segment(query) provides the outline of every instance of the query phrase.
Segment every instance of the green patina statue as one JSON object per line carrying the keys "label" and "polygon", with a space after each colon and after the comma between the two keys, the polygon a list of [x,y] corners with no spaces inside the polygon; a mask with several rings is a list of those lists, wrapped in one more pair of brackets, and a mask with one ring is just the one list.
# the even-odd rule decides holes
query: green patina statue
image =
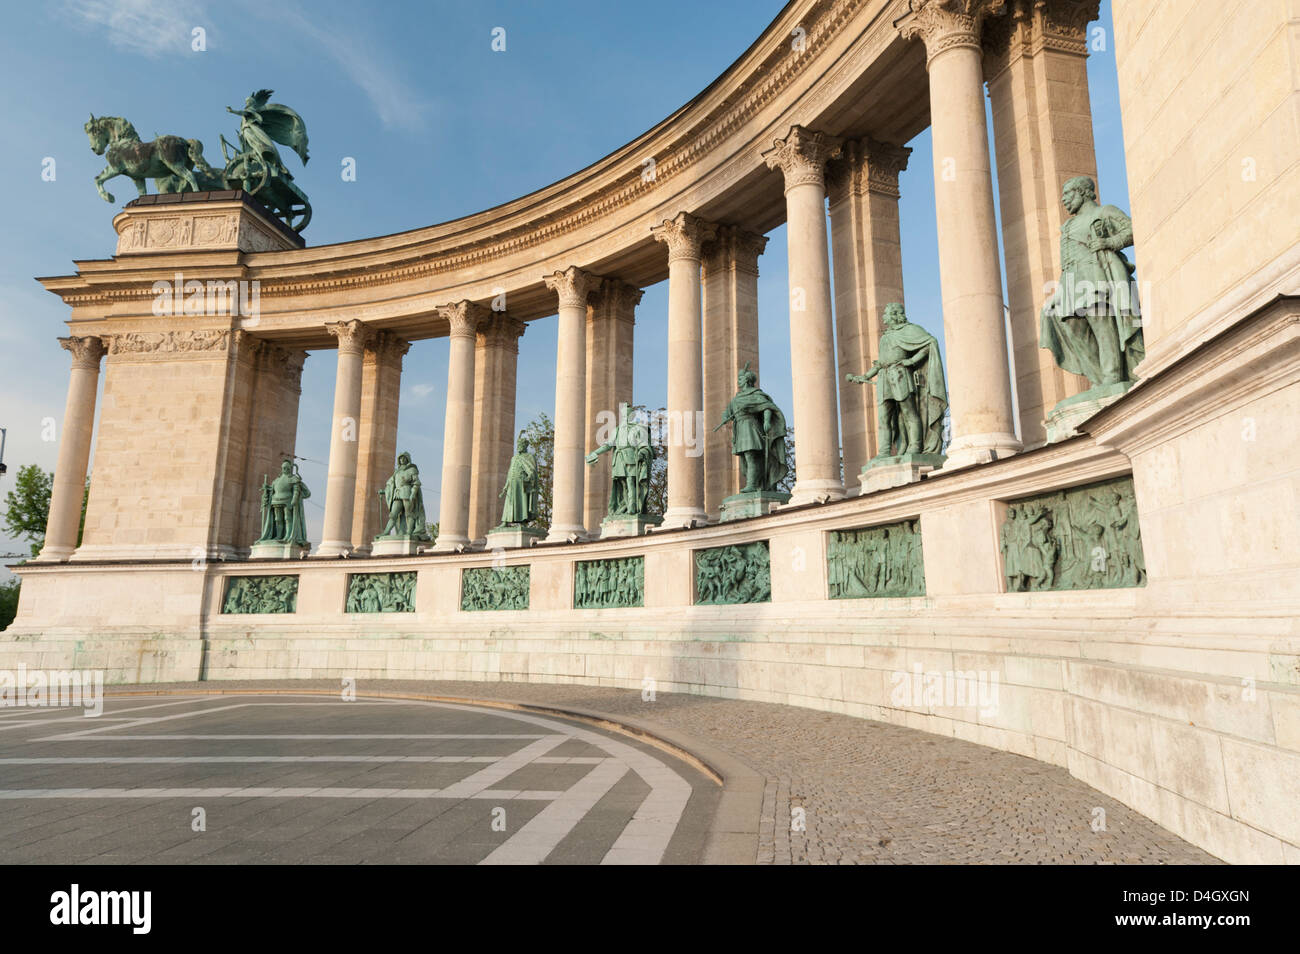
{"label": "green patina statue", "polygon": [[281,473],[271,482],[265,476],[261,494],[261,535],[255,544],[275,543],[292,544],[305,547],[309,545],[306,537],[305,520],[303,501],[311,496],[293,460],[286,459],[282,462]]}
{"label": "green patina statue", "polygon": [[415,612],[416,572],[398,572],[391,573],[350,574],[345,609],[346,613],[376,613]]}
{"label": "green patina statue", "polygon": [[293,109],[268,101],[272,91],[262,88],[247,98],[242,109],[226,108],[241,118],[236,146],[220,139],[225,165],[223,170],[214,169],[204,157],[201,141],[168,134],[143,143],[132,124],[122,117],[94,117],[93,112],[84,127],[93,153],[105,156],[109,165],[94,179],[99,193],[108,203],[116,201],[104,187],[105,182],[121,174],[133,179],[140,196],[147,195],[145,180],[152,177],[159,194],[241,189],[254,196],[295,232],[301,232],[311,219],[311,207],[305,194],[294,184],[292,175],[281,159],[276,143],[291,147],[306,165],[309,157],[305,123]]}
{"label": "green patina statue", "polygon": [[504,498],[502,526],[522,526],[536,519],[539,513],[539,471],[536,457],[525,450],[524,436],[521,431],[516,453],[509,464],[505,485],[498,497]]}
{"label": "green patina statue", "polygon": [[757,376],[747,365],[738,374],[738,392],[729,403],[715,431],[732,423],[732,453],[742,457],[745,483],[740,493],[775,492],[789,471],[785,438],[787,428],[785,417],[769,396],[757,386]]}
{"label": "green patina statue", "polygon": [[602,454],[611,452],[611,482],[608,507],[608,517],[646,515],[651,473],[654,456],[649,426],[629,420],[631,405],[623,402],[619,408],[619,420],[612,442],[604,443],[585,457],[588,466],[596,464]]}
{"label": "green patina statue", "polygon": [[924,596],[926,592],[921,534],[918,521],[912,520],[888,525],[856,530],[831,532],[827,553],[828,594],[833,599]]}
{"label": "green patina statue", "polygon": [[884,310],[883,319],[885,330],[879,342],[879,357],[865,375],[848,374],[845,379],[852,383],[869,383],[874,377],[877,389],[878,451],[873,462],[897,456],[923,454],[940,456],[943,451],[943,418],[948,405],[945,378],[937,340],[920,326],[908,321],[902,303],[889,303]]}
{"label": "green patina statue", "polygon": [[490,611],[527,610],[529,606],[530,570],[528,565],[517,566],[483,567],[467,568],[462,575],[461,610],[466,611]]}
{"label": "green patina statue", "polygon": [[398,538],[428,541],[430,537],[427,531],[427,523],[418,468],[407,451],[399,455],[396,468],[383,489],[378,492],[388,510],[388,519],[382,534],[375,539]]}
{"label": "green patina statue", "polygon": [[1139,300],[1133,277],[1134,267],[1121,252],[1133,244],[1132,221],[1118,207],[1098,204],[1094,180],[1080,175],[1065,182],[1061,201],[1072,216],[1061,225],[1062,276],[1041,312],[1040,345],[1051,352],[1061,369],[1086,376],[1095,389],[1106,387],[1119,392],[1135,379],[1133,369],[1145,356]]}
{"label": "green patina statue", "polygon": [[574,572],[574,608],[596,608],[640,607],[644,605],[644,556],[628,557],[576,562]]}
{"label": "green patina statue", "polygon": [[221,610],[222,614],[283,614],[296,612],[296,600],[298,585],[298,576],[238,576],[228,578],[225,595]]}
{"label": "green patina statue", "polygon": [[751,543],[703,549],[695,553],[696,605],[729,605],[771,601],[770,553],[766,540]]}

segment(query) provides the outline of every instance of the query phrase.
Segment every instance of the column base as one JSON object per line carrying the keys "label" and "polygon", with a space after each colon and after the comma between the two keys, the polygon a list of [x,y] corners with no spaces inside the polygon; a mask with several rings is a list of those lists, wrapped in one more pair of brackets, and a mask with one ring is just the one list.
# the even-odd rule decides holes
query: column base
{"label": "column base", "polygon": [[427,537],[420,538],[404,535],[377,536],[370,548],[369,554],[373,556],[407,556],[417,554],[431,542]]}
{"label": "column base", "polygon": [[428,552],[439,553],[447,553],[464,552],[470,549],[470,541],[467,535],[454,535],[446,533],[441,533]]}
{"label": "column base", "polygon": [[46,546],[41,549],[39,554],[31,559],[30,562],[37,563],[55,563],[68,562],[76,549],[75,547],[64,547]]}
{"label": "column base", "polygon": [[989,463],[1015,455],[1023,450],[1023,445],[1014,435],[1005,433],[988,433],[961,437],[953,441],[947,449],[947,459],[940,471],[948,471],[974,465]]}
{"label": "column base", "polygon": [[270,541],[254,543],[250,549],[249,559],[298,559],[307,555],[310,548],[293,542]]}
{"label": "column base", "polygon": [[551,526],[543,542],[548,543],[575,543],[584,542],[589,539],[586,528],[580,525],[571,525],[567,526]]}
{"label": "column base", "polygon": [[708,515],[702,508],[670,507],[664,514],[659,529],[685,529],[707,525]]}
{"label": "column base", "polygon": [[846,495],[843,483],[837,480],[829,479],[819,479],[803,481],[796,480],[788,506],[795,507],[813,503],[826,503],[844,499]]}
{"label": "column base", "polygon": [[1136,382],[1127,381],[1105,385],[1099,385],[1057,403],[1047,416],[1045,422],[1048,445],[1080,435],[1078,425],[1122,397]]}
{"label": "column base", "polygon": [[350,556],[354,552],[350,541],[328,541],[321,543],[311,555],[312,558],[337,558]]}
{"label": "column base", "polygon": [[601,523],[600,539],[641,536],[654,529],[662,523],[662,518],[652,515],[641,514],[637,515],[623,515],[607,516]]}

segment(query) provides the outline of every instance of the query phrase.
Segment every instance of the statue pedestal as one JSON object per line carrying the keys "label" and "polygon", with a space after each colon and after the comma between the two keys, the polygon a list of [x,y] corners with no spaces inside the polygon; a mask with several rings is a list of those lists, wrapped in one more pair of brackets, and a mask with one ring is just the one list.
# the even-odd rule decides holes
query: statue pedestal
{"label": "statue pedestal", "polygon": [[310,547],[291,542],[258,542],[253,544],[250,550],[250,559],[300,559],[308,554]]}
{"label": "statue pedestal", "polygon": [[531,547],[540,541],[545,535],[546,531],[536,528],[518,525],[503,525],[488,531],[486,535],[486,546],[488,550],[523,548]]}
{"label": "statue pedestal", "polygon": [[370,556],[407,556],[417,554],[422,548],[432,545],[432,541],[405,535],[376,536],[370,551]]}
{"label": "statue pedestal", "polygon": [[633,537],[643,535],[663,523],[663,517],[643,514],[641,515],[617,515],[607,516],[601,523],[600,539],[619,537]]}
{"label": "statue pedestal", "polygon": [[943,454],[923,454],[919,453],[876,458],[863,467],[859,476],[860,494],[866,494],[919,481],[923,475],[942,467],[946,459]]}
{"label": "statue pedestal", "polygon": [[1116,401],[1132,387],[1135,382],[1129,381],[1115,384],[1097,386],[1061,401],[1049,412],[1045,421],[1048,445],[1080,435],[1077,426],[1085,420]]}
{"label": "statue pedestal", "polygon": [[791,498],[791,494],[775,491],[757,491],[753,492],[743,492],[724,498],[720,506],[719,522],[724,522],[766,515],[778,507],[788,503]]}
{"label": "statue pedestal", "polygon": [[303,248],[304,240],[277,219],[257,200],[240,190],[147,195],[131,201],[112,221],[118,236],[117,255],[163,251],[208,251],[237,250],[245,252],[277,251]]}

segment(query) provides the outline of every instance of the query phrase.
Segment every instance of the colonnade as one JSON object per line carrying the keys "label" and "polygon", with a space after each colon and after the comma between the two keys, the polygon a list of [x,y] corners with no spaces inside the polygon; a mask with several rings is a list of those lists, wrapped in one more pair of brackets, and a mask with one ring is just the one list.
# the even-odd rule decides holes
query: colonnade
{"label": "colonnade", "polygon": [[[1095,12],[1095,1],[1031,3],[1026,0],[925,0],[894,24],[902,36],[923,43],[927,56],[940,272],[951,420],[947,468],[997,460],[1041,441],[1041,417],[1055,401],[1082,388],[1039,357],[1032,314],[1041,296],[1031,283],[1051,276],[1053,227],[1060,222],[1057,179],[1095,172],[1081,30]],[[781,176],[786,206],[790,352],[797,473],[790,506],[838,500],[853,492],[857,471],[875,454],[875,408],[871,388],[837,389],[846,372],[864,370],[875,356],[883,304],[903,300],[898,179],[910,150],[864,136],[847,140],[794,123],[775,138],[761,160]],[[740,487],[726,435],[710,433],[742,367],[758,368],[757,263],[767,239],[733,223],[706,221],[697,209],[673,209],[648,231],[665,249],[668,279],[667,349],[668,493],[665,528],[687,528],[716,519],[721,500]],[[556,298],[559,329],[556,359],[551,542],[583,540],[596,533],[607,493],[606,469],[585,467],[583,457],[595,447],[602,414],[632,400],[632,341],[640,288],[575,262],[542,278]],[[515,378],[522,322],[475,302],[459,300],[435,309],[451,337],[437,551],[479,546],[500,514],[497,496],[513,449]],[[409,343],[354,319],[323,326],[337,341],[338,357],[322,539],[315,555],[329,558],[365,550],[378,529],[372,501],[394,458],[400,364]],[[87,337],[61,339],[74,360],[43,560],[66,560],[74,553],[103,342]],[[999,244],[984,97],[986,78],[994,101],[1004,248]],[[1050,73],[1083,90],[1083,107],[1048,79]],[[1008,264],[1010,309],[1002,293],[1002,253]],[[1006,312],[1010,311],[1015,367],[1009,362]],[[1019,383],[1019,425],[1010,381]],[[985,35],[986,18],[999,24]]]}

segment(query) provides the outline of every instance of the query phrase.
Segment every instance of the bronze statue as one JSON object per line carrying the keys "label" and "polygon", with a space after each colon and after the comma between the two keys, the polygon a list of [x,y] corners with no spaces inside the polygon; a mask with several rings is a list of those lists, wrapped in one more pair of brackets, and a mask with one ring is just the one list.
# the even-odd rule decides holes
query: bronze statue
{"label": "bronze statue", "polygon": [[608,516],[636,516],[646,514],[650,488],[650,478],[654,456],[649,427],[643,423],[634,423],[629,420],[631,405],[623,402],[619,408],[619,422],[612,442],[603,444],[585,457],[587,465],[595,465],[602,454],[612,452],[611,479],[608,508]]}
{"label": "bronze statue", "polygon": [[539,474],[537,461],[534,455],[525,450],[524,436],[521,431],[517,446],[517,451],[510,461],[505,484],[499,496],[504,499],[502,526],[516,525],[521,526],[535,520],[539,513]]}
{"label": "bronze statue", "polygon": [[769,396],[757,387],[757,376],[747,365],[738,374],[738,392],[729,403],[715,431],[731,422],[732,426],[732,453],[742,457],[745,483],[740,493],[775,492],[789,471],[785,438],[787,428],[785,417]]}
{"label": "bronze statue", "polygon": [[271,482],[264,478],[262,489],[262,522],[261,537],[255,543],[292,543],[301,546],[309,546],[306,535],[303,501],[312,495],[303,481],[296,465],[288,458],[282,462],[281,473]]}
{"label": "bronze statue", "polygon": [[419,540],[430,540],[426,524],[426,517],[418,468],[412,461],[409,452],[404,452],[399,455],[396,468],[379,494],[384,501],[389,514],[387,523],[381,536],[396,536]]}

